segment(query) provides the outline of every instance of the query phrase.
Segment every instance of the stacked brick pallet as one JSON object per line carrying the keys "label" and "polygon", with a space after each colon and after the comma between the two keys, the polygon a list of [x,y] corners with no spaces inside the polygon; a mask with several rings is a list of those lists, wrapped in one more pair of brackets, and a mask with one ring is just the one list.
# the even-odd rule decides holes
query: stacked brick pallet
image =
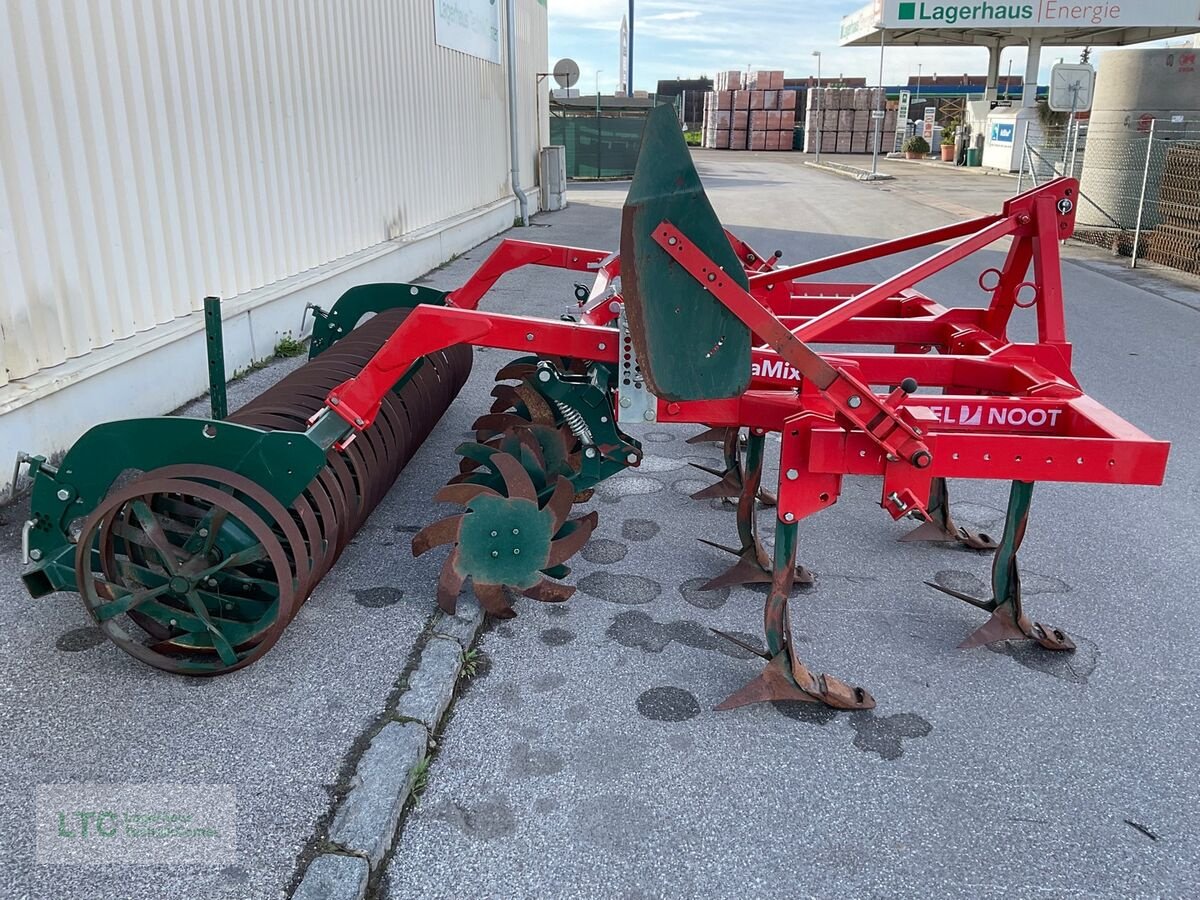
{"label": "stacked brick pallet", "polygon": [[1167,152],[1159,191],[1158,210],[1163,222],[1147,237],[1145,255],[1150,261],[1195,274],[1200,274],[1200,143],[1187,143],[1171,147]]}
{"label": "stacked brick pallet", "polygon": [[[876,121],[871,118],[872,111],[880,108],[881,88],[827,88],[809,90],[806,108],[804,149],[808,154],[816,151],[819,134],[822,153],[873,153],[876,134]],[[897,104],[893,101],[886,101],[884,120],[879,122],[878,132],[884,149],[891,150],[891,137],[896,131]]]}
{"label": "stacked brick pallet", "polygon": [[792,150],[796,114],[796,91],[784,90],[784,74],[782,70],[761,70],[744,77],[737,71],[718,72],[715,84],[716,89],[706,94],[703,130],[703,146],[710,149],[761,150]]}

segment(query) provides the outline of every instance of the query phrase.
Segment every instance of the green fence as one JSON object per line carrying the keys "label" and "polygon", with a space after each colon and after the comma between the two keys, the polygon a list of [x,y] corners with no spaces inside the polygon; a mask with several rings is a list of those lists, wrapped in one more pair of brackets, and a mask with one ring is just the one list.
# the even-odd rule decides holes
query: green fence
{"label": "green fence", "polygon": [[550,139],[552,144],[563,145],[566,149],[566,170],[568,178],[584,179],[605,178],[626,178],[632,176],[638,155],[644,121],[643,117],[592,116],[550,117]]}

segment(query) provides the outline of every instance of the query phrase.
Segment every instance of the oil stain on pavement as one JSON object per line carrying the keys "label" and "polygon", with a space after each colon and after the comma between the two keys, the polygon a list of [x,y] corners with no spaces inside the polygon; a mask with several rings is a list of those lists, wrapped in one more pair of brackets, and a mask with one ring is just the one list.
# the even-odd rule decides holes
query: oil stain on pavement
{"label": "oil stain on pavement", "polygon": [[904,740],[924,738],[933,731],[932,725],[919,715],[908,713],[879,716],[873,710],[845,713],[822,704],[797,701],[776,701],[771,704],[779,713],[790,719],[807,724],[824,727],[844,716],[855,732],[852,746],[864,752],[877,754],[884,760],[895,760],[904,754]]}
{"label": "oil stain on pavement", "polygon": [[656,599],[661,592],[661,585],[657,582],[637,575],[602,572],[593,572],[578,581],[578,588],[585,593],[613,603],[632,605],[639,605],[649,603]]}
{"label": "oil stain on pavement", "polygon": [[601,538],[592,538],[581,552],[582,557],[589,562],[597,564],[612,564],[622,561],[628,552],[628,546],[617,541]]}
{"label": "oil stain on pavement", "polygon": [[104,643],[106,639],[104,633],[99,629],[91,626],[73,629],[62,634],[55,642],[55,646],[58,650],[66,652],[81,652],[92,648]]}
{"label": "oil stain on pavement", "polygon": [[730,588],[726,587],[706,591],[699,588],[710,579],[702,578],[694,578],[679,584],[678,590],[682,598],[690,605],[697,608],[707,610],[715,610],[725,605],[730,595]]}
{"label": "oil stain on pavement", "polygon": [[933,730],[931,724],[920,716],[913,713],[903,713],[880,717],[872,711],[850,713],[849,721],[856,733],[853,743],[854,747],[864,752],[877,754],[885,760],[897,760],[904,752],[903,740],[926,737]]}
{"label": "oil stain on pavement", "polygon": [[637,518],[631,518],[624,521],[622,527],[622,535],[626,540],[641,541],[647,541],[652,539],[660,532],[660,526],[652,520]]}
{"label": "oil stain on pavement", "polygon": [[561,755],[553,751],[533,748],[528,742],[523,741],[514,744],[510,751],[510,762],[513,773],[522,777],[544,777],[556,774],[564,769],[565,762]]}
{"label": "oil stain on pavement", "polygon": [[693,694],[681,688],[666,686],[646,690],[638,698],[636,704],[638,712],[646,718],[662,722],[682,722],[695,717],[700,711],[699,703]]}
{"label": "oil stain on pavement", "polygon": [[356,603],[366,608],[381,608],[395,604],[403,598],[403,591],[398,588],[387,586],[352,591]]}
{"label": "oil stain on pavement", "polygon": [[569,643],[574,640],[576,636],[574,632],[563,628],[553,627],[542,631],[539,636],[542,643],[548,646],[562,646]]}
{"label": "oil stain on pavement", "polygon": [[495,798],[482,801],[472,807],[461,805],[449,800],[444,800],[430,807],[426,815],[457,827],[464,835],[479,840],[486,840],[512,835],[517,828],[514,813],[503,798]]}
{"label": "oil stain on pavement", "polygon": [[[718,652],[730,657],[740,659],[750,659],[756,657],[753,653],[733,642],[717,635],[708,628],[695,621],[687,620],[660,623],[644,612],[632,610],[615,616],[606,632],[607,636],[626,647],[637,648],[649,653],[660,653],[673,641],[692,648]],[[731,631],[732,635],[752,646],[759,646],[758,638],[753,635]]]}

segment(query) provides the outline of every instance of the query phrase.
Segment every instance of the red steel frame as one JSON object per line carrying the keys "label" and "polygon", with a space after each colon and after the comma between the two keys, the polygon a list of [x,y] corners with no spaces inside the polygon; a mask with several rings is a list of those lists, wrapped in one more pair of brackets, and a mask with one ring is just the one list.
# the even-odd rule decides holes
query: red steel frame
{"label": "red steel frame", "polygon": [[[1154,440],[1085,394],[1071,372],[1071,347],[1066,337],[1058,242],[1072,233],[1077,182],[1060,178],[1006,202],[1003,212],[779,269],[733,235],[728,236],[750,279],[748,292],[730,278],[707,278],[717,267],[668,221],[657,226],[654,239],[753,331],[752,378],[746,393],[724,401],[658,402],[657,421],[747,427],[782,435],[778,514],[781,521],[794,522],[836,501],[844,475],[881,475],[884,479],[882,506],[896,518],[924,507],[933,477],[1161,485],[1170,443]],[[622,299],[614,289],[620,257],[604,251],[504,240],[444,307],[419,306],[359,374],[332,391],[327,404],[357,432],[371,425],[383,395],[419,356],[459,342],[617,364],[618,340],[610,324],[619,315]],[[502,275],[528,264],[595,273],[595,281],[576,323],[479,311],[479,301]],[[1011,241],[1002,267],[982,271],[978,283],[992,298],[986,307],[945,307],[914,289],[918,283],[1003,238]],[[879,284],[816,283],[801,279],[947,241],[954,242]],[[1006,332],[1017,308],[1033,308],[1039,337],[1035,343],[1011,342]],[[891,352],[815,352],[814,344],[885,345]],[[911,394],[898,387],[906,378],[942,392]]]}

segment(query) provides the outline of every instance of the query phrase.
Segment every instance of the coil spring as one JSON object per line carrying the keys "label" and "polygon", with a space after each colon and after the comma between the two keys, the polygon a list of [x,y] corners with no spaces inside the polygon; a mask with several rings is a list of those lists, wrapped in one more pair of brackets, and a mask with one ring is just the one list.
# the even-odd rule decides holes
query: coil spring
{"label": "coil spring", "polygon": [[581,413],[573,407],[559,400],[553,400],[572,433],[579,439],[584,446],[591,446],[594,442],[593,435]]}

